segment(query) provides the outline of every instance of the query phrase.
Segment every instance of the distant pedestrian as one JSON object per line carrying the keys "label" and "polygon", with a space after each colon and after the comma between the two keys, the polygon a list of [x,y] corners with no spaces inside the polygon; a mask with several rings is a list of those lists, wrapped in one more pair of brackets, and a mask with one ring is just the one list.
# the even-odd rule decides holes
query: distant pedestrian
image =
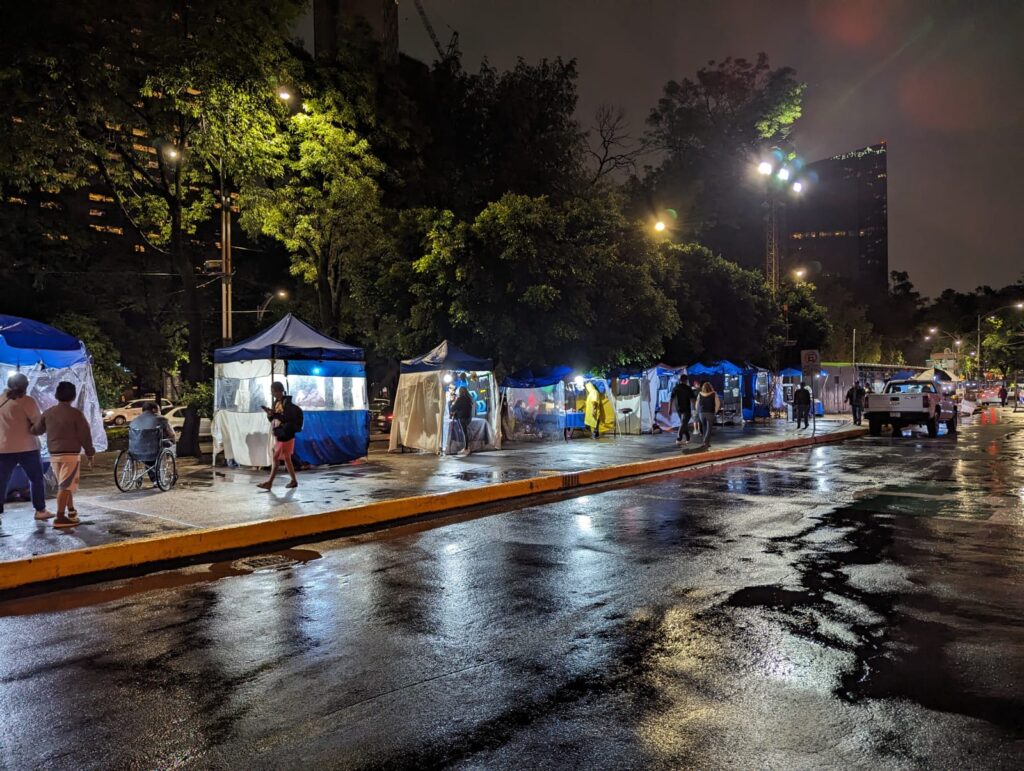
{"label": "distant pedestrian", "polygon": [[680,420],[680,424],[676,438],[676,445],[680,446],[683,442],[683,438],[685,435],[685,442],[689,443],[691,436],[690,426],[692,419],[693,404],[696,394],[685,377],[680,379],[672,392],[670,399],[674,404]]}
{"label": "distant pedestrian", "polygon": [[702,441],[702,449],[710,449],[710,440],[717,413],[721,406],[720,399],[709,381],[705,381],[696,399],[697,415]]}
{"label": "distant pedestrian", "polygon": [[1008,396],[1008,391],[1005,385],[1001,385],[998,391],[998,394],[1002,407],[1006,407]]}
{"label": "distant pedestrian", "polygon": [[470,425],[471,425],[474,403],[467,387],[463,386],[459,387],[457,395],[452,405],[451,414],[461,428],[464,439],[464,448],[459,455],[467,456],[471,453],[470,442]]}
{"label": "distant pedestrian", "polygon": [[33,506],[35,510],[35,519],[45,521],[54,516],[46,510],[44,477],[39,442],[32,430],[41,417],[37,402],[27,394],[29,380],[23,373],[15,373],[8,378],[7,387],[0,399],[0,515],[2,515],[11,477],[18,466],[23,469],[29,481]]}
{"label": "distant pedestrian", "polygon": [[273,427],[272,431],[275,441],[269,479],[257,486],[263,489],[270,490],[278,470],[279,464],[283,461],[291,479],[285,487],[292,490],[298,486],[292,455],[295,447],[295,436],[302,430],[304,417],[301,408],[293,404],[291,397],[286,394],[284,386],[281,382],[276,381],[271,384],[271,392],[273,399],[272,407],[262,407]]}
{"label": "distant pedestrian", "polygon": [[62,381],[57,386],[55,393],[58,403],[43,412],[39,422],[32,428],[35,435],[46,435],[51,464],[57,483],[57,514],[53,524],[54,528],[69,528],[80,523],[74,504],[73,495],[78,488],[83,450],[91,468],[95,452],[92,442],[91,429],[83,413],[73,405],[78,391],[73,383]]}
{"label": "distant pedestrian", "polygon": [[811,393],[805,381],[801,381],[793,396],[793,404],[795,412],[798,429],[809,427],[809,416],[812,402]]}
{"label": "distant pedestrian", "polygon": [[862,418],[864,402],[866,391],[861,385],[858,379],[848,391],[846,395],[846,402],[850,405],[854,425],[862,425]]}

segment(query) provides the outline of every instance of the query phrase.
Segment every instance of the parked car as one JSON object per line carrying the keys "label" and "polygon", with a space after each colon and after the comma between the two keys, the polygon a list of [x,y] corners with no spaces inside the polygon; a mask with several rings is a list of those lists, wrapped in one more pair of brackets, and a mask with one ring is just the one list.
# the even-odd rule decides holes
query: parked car
{"label": "parked car", "polygon": [[390,433],[391,428],[394,418],[394,409],[390,404],[385,408],[380,411],[374,421],[374,424],[379,432],[386,433]]}
{"label": "parked car", "polygon": [[[180,434],[184,424],[186,408],[185,406],[179,406],[173,408],[164,415],[175,432]],[[201,416],[199,426],[199,437],[211,436],[211,419]]]}
{"label": "parked car", "polygon": [[381,412],[390,408],[391,404],[390,400],[383,398],[375,398],[370,401],[369,412],[370,410],[371,420],[375,422]]}
{"label": "parked car", "polygon": [[[104,410],[102,415],[104,425],[122,426],[129,422],[141,413],[145,404],[155,400],[150,398],[144,398],[130,401],[118,407]],[[166,413],[175,407],[168,399],[159,399],[161,412]]]}
{"label": "parked car", "polygon": [[865,401],[864,417],[868,420],[870,436],[879,436],[883,425],[891,425],[894,437],[901,435],[903,427],[910,425],[925,425],[930,437],[937,436],[939,423],[945,422],[950,434],[955,433],[957,429],[956,405],[950,395],[941,393],[934,382],[910,380],[889,381],[881,394],[868,394]]}

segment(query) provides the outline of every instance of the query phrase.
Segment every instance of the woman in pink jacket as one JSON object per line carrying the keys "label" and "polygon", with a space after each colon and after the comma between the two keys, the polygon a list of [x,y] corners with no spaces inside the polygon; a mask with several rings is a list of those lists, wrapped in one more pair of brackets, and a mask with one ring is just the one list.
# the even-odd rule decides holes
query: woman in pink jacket
{"label": "woman in pink jacket", "polygon": [[48,520],[54,515],[46,510],[45,497],[45,487],[39,442],[31,431],[40,418],[40,410],[35,400],[27,395],[28,379],[23,373],[17,373],[8,378],[7,389],[0,398],[0,515],[2,515],[9,482],[16,468],[21,465],[29,479],[36,520]]}

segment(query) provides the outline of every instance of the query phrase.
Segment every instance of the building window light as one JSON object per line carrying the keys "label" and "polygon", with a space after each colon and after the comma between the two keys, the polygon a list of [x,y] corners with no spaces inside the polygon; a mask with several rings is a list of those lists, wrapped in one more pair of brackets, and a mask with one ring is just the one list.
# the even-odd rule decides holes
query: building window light
{"label": "building window light", "polygon": [[89,216],[96,217],[101,217],[105,216],[105,212],[103,210],[95,209],[89,209]]}
{"label": "building window light", "polygon": [[144,246],[140,244],[135,244],[133,247],[134,251],[138,253],[143,253],[146,251]]}
{"label": "building window light", "polygon": [[11,204],[22,205],[27,205],[27,201],[23,198],[15,196],[9,196],[6,201]]}

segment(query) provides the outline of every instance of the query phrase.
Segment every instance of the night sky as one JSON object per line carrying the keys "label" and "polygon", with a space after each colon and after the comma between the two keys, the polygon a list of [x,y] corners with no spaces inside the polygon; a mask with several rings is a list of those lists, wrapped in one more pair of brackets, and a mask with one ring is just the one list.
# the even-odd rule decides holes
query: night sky
{"label": "night sky", "polygon": [[[517,58],[576,57],[579,65],[579,119],[587,126],[596,107],[603,102],[624,106],[637,133],[667,80],[690,76],[708,60],[768,53],[773,66],[791,65],[808,87],[796,136],[797,151],[809,161],[883,140],[888,142],[889,245],[890,269],[907,270],[920,290],[933,296],[947,286],[966,291],[983,284],[1000,287],[1024,276],[1024,37],[1024,2],[917,0],[701,0],[423,0],[443,45],[456,28],[467,66],[476,67],[483,55],[503,69]],[[409,55],[430,61],[435,54],[411,0],[400,0],[400,48]]]}

